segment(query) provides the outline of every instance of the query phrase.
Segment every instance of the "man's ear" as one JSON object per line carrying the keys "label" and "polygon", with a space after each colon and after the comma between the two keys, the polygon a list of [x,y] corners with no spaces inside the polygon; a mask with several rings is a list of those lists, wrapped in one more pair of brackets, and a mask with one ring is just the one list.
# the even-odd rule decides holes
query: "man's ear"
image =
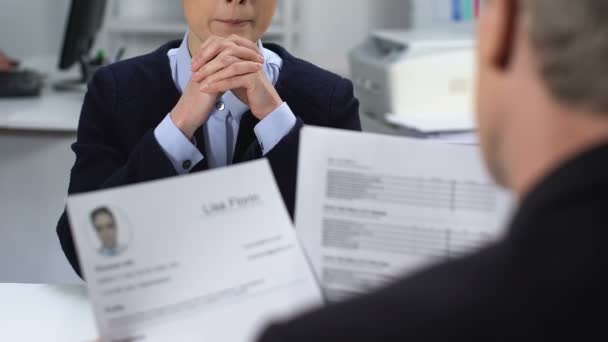
{"label": "man's ear", "polygon": [[480,28],[487,31],[482,33],[485,37],[485,48],[482,52],[487,61],[498,69],[507,69],[511,63],[514,52],[515,42],[516,27],[519,14],[519,0],[488,0],[483,20],[485,24]]}

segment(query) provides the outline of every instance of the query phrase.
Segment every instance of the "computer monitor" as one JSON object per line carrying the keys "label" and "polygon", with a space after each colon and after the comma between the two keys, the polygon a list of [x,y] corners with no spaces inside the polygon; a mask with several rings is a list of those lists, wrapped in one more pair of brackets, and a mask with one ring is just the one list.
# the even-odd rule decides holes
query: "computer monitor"
{"label": "computer monitor", "polygon": [[91,79],[93,72],[100,66],[101,61],[92,60],[89,55],[94,43],[95,38],[102,26],[106,8],[107,0],[72,0],[64,37],[62,50],[60,58],[59,67],[62,70],[66,70],[72,67],[75,63],[79,63],[82,77],[78,80],[64,81],[56,84],[55,88],[62,90],[69,90],[81,88]]}

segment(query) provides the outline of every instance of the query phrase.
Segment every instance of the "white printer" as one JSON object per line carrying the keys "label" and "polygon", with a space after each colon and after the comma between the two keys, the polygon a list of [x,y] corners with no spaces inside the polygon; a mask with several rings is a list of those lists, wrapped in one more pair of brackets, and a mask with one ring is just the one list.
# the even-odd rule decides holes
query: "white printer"
{"label": "white printer", "polygon": [[470,34],[402,31],[376,31],[363,43],[352,50],[349,56],[352,76],[356,94],[360,100],[362,112],[394,124],[411,127],[429,132],[436,131],[455,131],[472,130],[474,126],[473,111],[473,98],[475,82],[475,43]]}

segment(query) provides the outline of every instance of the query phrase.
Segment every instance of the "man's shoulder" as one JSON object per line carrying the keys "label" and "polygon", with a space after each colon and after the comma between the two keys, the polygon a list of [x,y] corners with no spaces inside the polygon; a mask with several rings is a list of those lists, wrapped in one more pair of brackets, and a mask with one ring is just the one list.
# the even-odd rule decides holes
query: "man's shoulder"
{"label": "man's shoulder", "polygon": [[169,50],[175,47],[178,41],[172,41],[151,52],[146,54],[116,62],[101,68],[95,76],[94,81],[100,81],[113,84],[117,94],[128,96],[132,91],[137,92],[138,90],[155,87],[161,82],[166,82],[171,76],[169,61],[167,54]]}
{"label": "man's shoulder", "polygon": [[509,298],[514,296],[504,288],[510,285],[506,280],[512,280],[507,274],[511,271],[504,244],[496,244],[469,256],[443,263],[396,281],[391,285],[367,295],[343,302],[331,305],[318,311],[309,313],[295,320],[275,327],[269,331],[264,342],[280,340],[274,336],[307,336],[301,340],[320,340],[330,335],[335,340],[341,341],[350,339],[365,341],[390,340],[408,340],[442,341],[449,338],[458,340],[474,336],[481,325],[505,324],[524,298]]}
{"label": "man's shoulder", "polygon": [[103,67],[97,71],[89,85],[81,116],[81,121],[86,122],[90,120],[102,120],[109,127],[121,127],[115,133],[124,138],[124,144],[128,146],[135,146],[139,139],[152,128],[157,126],[170,111],[178,100],[180,95],[172,79],[169,58],[166,53],[174,46],[171,42],[151,53],[122,61]]}
{"label": "man's shoulder", "polygon": [[[499,305],[508,312],[508,306],[515,305],[520,300],[510,290],[510,286],[515,286],[520,281],[518,268],[510,256],[514,247],[507,241],[500,241],[473,253],[456,258],[429,268],[406,278],[387,289],[387,293],[399,294],[404,302],[413,305],[419,305],[426,308],[433,318],[456,318],[482,320],[489,314],[495,313],[494,308]],[[500,318],[494,315],[494,319]]]}

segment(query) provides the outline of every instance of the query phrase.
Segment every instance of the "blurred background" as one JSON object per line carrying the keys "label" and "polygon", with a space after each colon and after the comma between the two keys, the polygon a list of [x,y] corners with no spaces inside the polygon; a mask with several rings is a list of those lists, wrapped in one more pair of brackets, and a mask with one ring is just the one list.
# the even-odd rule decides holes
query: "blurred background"
{"label": "blurred background", "polygon": [[[87,81],[98,64],[110,63],[117,58],[127,58],[151,51],[169,40],[182,38],[186,27],[179,2],[163,0],[108,0],[104,11],[87,11],[85,0],[0,0],[0,57],[8,62],[0,74],[0,282],[68,284],[79,282],[64,257],[55,234],[55,226],[64,206],[70,169],[75,159],[69,147],[75,141],[78,118]],[[444,133],[465,133],[473,130],[471,100],[475,22],[479,9],[479,1],[471,0],[279,0],[279,10],[272,28],[263,40],[280,43],[297,56],[353,80],[356,92],[361,101],[361,115],[365,130],[378,133],[436,137]]]}
{"label": "blurred background", "polygon": [[[377,29],[404,29],[414,27],[452,27],[449,15],[450,0],[279,0],[280,10],[276,18],[277,28],[287,28],[291,31],[278,30],[268,36],[268,40],[290,41],[290,50],[297,55],[314,63],[344,73],[347,69],[346,53],[368,34]],[[96,46],[111,51],[121,44],[130,43],[126,56],[132,56],[151,50],[167,40],[181,38],[185,26],[181,6],[172,1],[160,0],[110,0],[103,29],[96,41]],[[0,49],[14,57],[23,59],[31,56],[48,55],[58,56],[60,51],[71,0],[0,0]]]}

